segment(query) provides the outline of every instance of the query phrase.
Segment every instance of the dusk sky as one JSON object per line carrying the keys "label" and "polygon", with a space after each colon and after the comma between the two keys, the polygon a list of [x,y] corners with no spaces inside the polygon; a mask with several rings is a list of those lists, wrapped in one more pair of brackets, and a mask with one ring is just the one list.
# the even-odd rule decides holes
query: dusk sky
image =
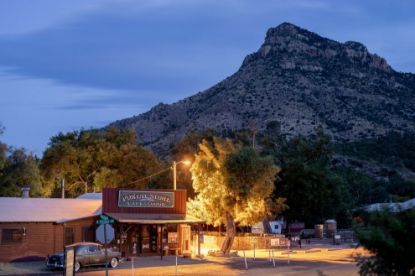
{"label": "dusk sky", "polygon": [[396,71],[415,72],[415,0],[331,1],[300,0],[296,1],[192,0],[117,0],[72,0],[68,1],[48,0],[1,0],[0,7],[0,122],[6,129],[0,140],[15,147],[24,147],[40,156],[46,147],[50,137],[58,133],[90,127],[102,127],[111,122],[145,112],[159,102],[170,103],[208,88],[236,71],[246,55],[257,50],[262,43],[268,28],[277,26],[283,22],[289,22],[329,38],[343,42],[350,40],[358,41],[366,45],[370,52],[383,56]]}

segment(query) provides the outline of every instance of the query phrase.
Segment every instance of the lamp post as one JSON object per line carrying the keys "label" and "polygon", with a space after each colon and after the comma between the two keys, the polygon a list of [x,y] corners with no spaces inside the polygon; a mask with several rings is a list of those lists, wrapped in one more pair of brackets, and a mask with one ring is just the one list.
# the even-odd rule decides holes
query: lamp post
{"label": "lamp post", "polygon": [[173,189],[176,190],[177,184],[177,174],[176,169],[177,165],[181,164],[182,163],[186,165],[190,165],[190,161],[186,160],[183,160],[178,162],[174,161],[173,162],[172,168],[173,172]]}

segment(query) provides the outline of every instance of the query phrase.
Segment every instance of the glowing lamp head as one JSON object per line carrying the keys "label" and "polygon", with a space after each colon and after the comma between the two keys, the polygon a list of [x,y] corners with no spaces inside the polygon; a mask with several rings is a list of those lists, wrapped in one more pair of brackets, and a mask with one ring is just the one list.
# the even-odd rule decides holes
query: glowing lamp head
{"label": "glowing lamp head", "polygon": [[182,161],[184,165],[188,166],[189,165],[192,163],[188,160],[183,160],[185,161]]}

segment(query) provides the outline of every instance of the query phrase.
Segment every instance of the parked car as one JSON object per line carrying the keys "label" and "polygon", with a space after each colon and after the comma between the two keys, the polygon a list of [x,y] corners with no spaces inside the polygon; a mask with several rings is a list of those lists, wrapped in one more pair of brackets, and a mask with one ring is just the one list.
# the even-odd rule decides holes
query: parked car
{"label": "parked car", "polygon": [[[95,243],[85,242],[81,242],[83,243],[78,243],[67,246],[68,247],[75,247],[75,257],[74,270],[79,271],[81,267],[86,266],[106,265],[105,256],[105,251],[102,245]],[[59,252],[53,255],[52,255],[47,258],[46,266],[51,269],[58,269],[64,267],[64,257],[65,257],[63,252]],[[121,253],[108,248],[107,251],[107,263],[113,268],[117,267],[121,258]]]}

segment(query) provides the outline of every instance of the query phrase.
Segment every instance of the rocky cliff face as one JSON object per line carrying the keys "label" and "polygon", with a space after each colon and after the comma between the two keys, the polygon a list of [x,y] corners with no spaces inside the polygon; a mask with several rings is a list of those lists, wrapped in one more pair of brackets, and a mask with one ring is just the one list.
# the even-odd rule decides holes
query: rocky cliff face
{"label": "rocky cliff face", "polygon": [[171,144],[178,140],[188,131],[210,128],[217,130],[245,128],[254,123],[257,129],[262,130],[270,120],[281,122],[282,132],[289,136],[298,134],[311,135],[317,126],[322,126],[336,141],[352,141],[379,136],[393,130],[399,132],[415,131],[415,74],[395,72],[383,58],[369,52],[365,46],[357,42],[340,43],[323,37],[288,23],[284,23],[274,28],[269,29],[264,42],[258,51],[247,56],[237,72],[209,89],[170,105],[159,104],[146,113],[113,123],[123,127],[133,127],[137,131],[140,142],[160,153],[166,152]]}

